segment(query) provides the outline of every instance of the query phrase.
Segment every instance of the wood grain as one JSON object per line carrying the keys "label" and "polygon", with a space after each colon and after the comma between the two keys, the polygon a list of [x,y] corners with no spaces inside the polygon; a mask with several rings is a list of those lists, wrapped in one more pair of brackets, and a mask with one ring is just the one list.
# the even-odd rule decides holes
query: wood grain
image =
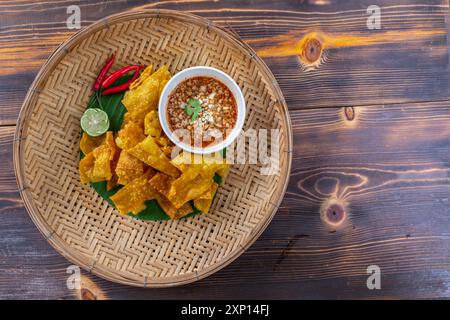
{"label": "wood grain", "polygon": [[[366,28],[367,15],[366,10],[372,1],[346,1],[330,0],[326,2],[302,1],[268,1],[166,1],[162,2],[134,1],[0,1],[0,9],[0,90],[3,98],[0,102],[0,124],[14,124],[26,92],[40,67],[57,46],[76,31],[67,29],[67,5],[77,4],[81,7],[82,27],[108,15],[130,9],[163,8],[189,11],[207,17],[231,30],[257,50],[264,58],[273,71],[279,82],[291,109],[397,103],[444,100],[450,99],[449,85],[450,81],[448,45],[448,0],[384,0],[376,2],[382,9],[382,29],[371,31]],[[316,31],[324,47],[323,62],[314,68],[305,68],[297,53],[298,42]]]}
{"label": "wood grain", "polygon": [[[197,283],[177,288],[149,290],[120,286],[84,273],[84,297],[127,298],[169,299],[182,298],[206,299],[211,298],[283,299],[310,298],[420,298],[450,297],[450,257],[447,252],[450,245],[450,186],[448,142],[450,138],[450,102],[417,103],[356,107],[351,110],[344,108],[334,108],[292,111],[295,145],[293,156],[294,160],[289,189],[281,208],[264,234],[246,253],[225,269]],[[11,161],[1,163],[0,216],[0,298],[53,298],[72,299],[80,297],[80,293],[66,288],[68,262],[52,250],[36,229],[22,207],[15,188]],[[321,221],[319,211],[324,202],[334,197],[345,204],[349,218],[338,228],[331,228]],[[366,285],[366,268],[373,264],[379,265],[382,272],[382,290],[367,290]],[[2,127],[0,131],[0,151],[4,158],[10,158],[13,127]]]}

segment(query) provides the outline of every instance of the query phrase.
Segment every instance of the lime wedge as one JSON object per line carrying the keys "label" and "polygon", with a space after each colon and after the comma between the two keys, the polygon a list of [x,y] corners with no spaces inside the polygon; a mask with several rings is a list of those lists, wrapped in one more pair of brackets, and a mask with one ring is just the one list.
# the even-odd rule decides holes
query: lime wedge
{"label": "lime wedge", "polygon": [[101,135],[106,132],[109,128],[109,119],[107,113],[100,109],[96,108],[88,108],[84,113],[80,121],[82,129],[90,136],[94,136],[93,137]]}

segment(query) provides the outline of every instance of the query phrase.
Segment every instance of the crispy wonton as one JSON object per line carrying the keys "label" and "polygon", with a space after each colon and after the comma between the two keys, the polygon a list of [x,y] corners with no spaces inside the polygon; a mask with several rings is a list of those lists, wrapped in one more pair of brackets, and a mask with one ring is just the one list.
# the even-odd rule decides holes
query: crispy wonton
{"label": "crispy wonton", "polygon": [[129,88],[131,90],[133,90],[137,88],[151,75],[153,71],[153,65],[148,65],[136,80],[132,83],[131,84]]}
{"label": "crispy wonton", "polygon": [[127,111],[124,115],[124,116],[121,128],[124,128],[127,124],[132,122],[138,125],[143,129],[144,127],[144,119],[131,119],[131,117],[129,113]]}
{"label": "crispy wonton", "polygon": [[141,177],[135,179],[131,182],[115,193],[111,198],[117,209],[123,216],[129,213],[137,214],[146,208],[145,201],[155,199],[157,192],[152,188],[148,182],[151,177],[153,176],[154,172],[150,167]]}
{"label": "crispy wonton", "polygon": [[158,203],[165,213],[172,219],[179,219],[193,212],[193,211],[192,207],[190,203],[186,203],[178,209],[173,206],[173,205],[167,198],[160,194],[156,195],[156,199]]}
{"label": "crispy wonton", "polygon": [[143,141],[139,143],[131,149],[127,150],[129,153],[148,165],[162,172],[167,174],[172,177],[178,177],[180,173],[177,168],[172,165],[167,157],[151,136],[147,136]]}
{"label": "crispy wonton", "polygon": [[130,114],[131,119],[144,119],[145,115],[149,112],[156,109],[158,104],[160,92],[160,87],[167,82],[170,77],[170,74],[166,66],[163,66],[149,76],[150,72],[146,72],[149,66],[130,88],[126,93],[122,101],[123,104]]}
{"label": "crispy wonton", "polygon": [[175,207],[172,203],[167,197],[169,193],[173,179],[169,176],[163,173],[157,173],[149,180],[149,184],[160,194],[156,198],[160,206],[167,215],[172,219],[179,219],[190,213],[194,212],[193,211],[191,204],[187,202],[180,207]]}
{"label": "crispy wonton", "polygon": [[105,136],[105,138],[101,145],[97,147],[92,151],[87,154],[80,162],[80,173],[82,183],[92,182],[96,182],[108,180],[112,179],[111,161],[113,160],[115,152],[115,145],[112,131],[108,131]]}
{"label": "crispy wonton", "polygon": [[180,208],[184,204],[189,201],[199,197],[208,190],[209,190],[213,180],[210,178],[205,179],[199,175],[198,177],[193,180],[189,184],[181,186],[178,189],[173,187],[173,184],[170,192],[167,198],[169,199],[176,208]]}
{"label": "crispy wonton", "polygon": [[95,158],[93,152],[91,152],[84,156],[84,158],[80,161],[79,166],[80,178],[82,183],[95,182],[102,181],[101,180],[101,178],[97,181],[93,178],[93,170],[95,162]]}
{"label": "crispy wonton", "polygon": [[119,157],[115,171],[118,177],[118,184],[125,185],[137,178],[143,175],[144,171],[144,163],[124,150],[122,150]]}
{"label": "crispy wonton", "polygon": [[216,192],[218,188],[218,184],[214,183],[213,183],[207,191],[194,200],[194,206],[199,210],[204,213],[208,213],[209,210]]}
{"label": "crispy wonton", "polygon": [[167,175],[166,174],[158,173],[150,179],[149,184],[162,195],[169,200],[176,209],[181,207],[189,201],[199,197],[204,193],[210,189],[211,184],[213,184],[213,179],[204,179],[200,176],[199,176],[191,182],[193,183],[180,185],[180,187],[174,187],[175,180]]}
{"label": "crispy wonton", "polygon": [[168,197],[171,187],[172,181],[173,183],[173,178],[163,173],[157,173],[150,179],[149,184],[157,191],[166,197]]}
{"label": "crispy wonton", "polygon": [[158,113],[156,110],[152,110],[145,116],[144,125],[145,126],[144,133],[153,137],[160,137],[162,132],[162,129],[159,120]]}
{"label": "crispy wonton", "polygon": [[142,127],[138,123],[132,122],[128,122],[118,133],[116,140],[116,143],[118,147],[124,150],[127,150],[133,147],[140,142],[145,139],[145,135],[144,135]]}
{"label": "crispy wonton", "polygon": [[157,173],[150,179],[149,184],[157,191],[172,205],[170,206],[164,202],[161,206],[166,213],[167,213],[166,209],[162,206],[164,205],[170,209],[171,214],[175,214],[175,211],[184,207],[189,201],[194,199],[194,205],[196,200],[200,206],[199,210],[207,212],[210,206],[218,185],[211,179],[204,179],[199,176],[192,185],[182,185],[178,188],[174,187],[174,182],[177,181],[165,174],[161,173]]}
{"label": "crispy wonton", "polygon": [[169,194],[169,198],[173,197],[176,192],[183,187],[183,185],[191,184],[193,180],[200,176],[205,180],[212,179],[215,173],[220,171],[224,171],[228,166],[225,162],[219,158],[209,157],[199,155],[195,155],[187,153],[182,153],[170,162],[182,172],[180,177],[173,182],[171,190]]}
{"label": "crispy wonton", "polygon": [[107,181],[107,191],[108,191],[114,188],[118,185],[118,177],[115,171],[116,171],[117,164],[120,156],[120,149],[118,149],[116,148],[113,160],[112,160],[110,165],[112,173],[112,175],[111,179]]}
{"label": "crispy wonton", "polygon": [[80,142],[80,150],[84,153],[82,154],[86,155],[102,144],[105,140],[106,134],[103,134],[97,137],[92,137],[87,134],[84,131]]}
{"label": "crispy wonton", "polygon": [[114,172],[111,179],[107,181],[107,191],[109,191],[114,188],[118,186],[118,177]]}
{"label": "crispy wonton", "polygon": [[169,79],[169,78],[162,80],[159,85],[159,96],[161,96],[163,90],[166,84],[168,83]]}

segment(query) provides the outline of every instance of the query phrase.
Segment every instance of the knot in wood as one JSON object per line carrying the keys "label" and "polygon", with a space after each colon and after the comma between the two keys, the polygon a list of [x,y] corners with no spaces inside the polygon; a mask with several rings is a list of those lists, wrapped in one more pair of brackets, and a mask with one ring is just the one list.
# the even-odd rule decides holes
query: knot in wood
{"label": "knot in wood", "polygon": [[314,38],[312,38],[307,40],[304,46],[304,56],[306,60],[310,63],[313,63],[320,59],[321,54],[322,50],[322,46],[320,41]]}
{"label": "knot in wood", "polygon": [[341,205],[336,203],[331,205],[326,209],[326,218],[330,223],[335,224],[339,224],[345,219],[346,213],[344,207]]}
{"label": "knot in wood", "polygon": [[353,107],[345,107],[344,111],[345,113],[346,119],[349,121],[353,121],[355,118],[355,111]]}
{"label": "knot in wood", "polygon": [[347,215],[346,204],[342,201],[333,197],[332,199],[329,199],[323,203],[320,214],[322,221],[328,226],[333,228],[343,226],[345,221],[347,220]]}
{"label": "knot in wood", "polygon": [[95,294],[91,291],[90,290],[85,288],[81,288],[81,299],[84,300],[97,300],[97,298]]}

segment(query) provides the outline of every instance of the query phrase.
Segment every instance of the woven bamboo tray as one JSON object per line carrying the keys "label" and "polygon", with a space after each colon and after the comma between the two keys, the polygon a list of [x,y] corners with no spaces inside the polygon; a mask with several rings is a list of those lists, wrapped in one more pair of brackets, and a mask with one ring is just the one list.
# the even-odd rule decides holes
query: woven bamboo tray
{"label": "woven bamboo tray", "polygon": [[[291,164],[292,135],[288,111],[281,92],[271,72],[253,50],[225,30],[198,16],[166,10],[126,12],[106,18],[77,33],[55,51],[39,72],[28,93],[19,116],[14,145],[14,161],[16,176],[23,201],[33,221],[51,245],[70,261],[99,276],[123,284],[147,287],[165,287],[189,283],[207,276],[229,264],[247,249],[266,228],[280,204],[286,188]],[[91,86],[101,66],[112,52],[116,52],[119,67],[132,63],[141,64],[168,65],[172,74],[193,65],[209,65],[223,70],[232,76],[241,87],[246,99],[248,111],[244,129],[280,129],[280,172],[274,176],[262,176],[258,165],[234,165],[224,185],[220,187],[209,214],[178,221],[147,222],[120,215],[90,187],[79,182],[78,168],[80,129],[79,121],[91,94]]]}

